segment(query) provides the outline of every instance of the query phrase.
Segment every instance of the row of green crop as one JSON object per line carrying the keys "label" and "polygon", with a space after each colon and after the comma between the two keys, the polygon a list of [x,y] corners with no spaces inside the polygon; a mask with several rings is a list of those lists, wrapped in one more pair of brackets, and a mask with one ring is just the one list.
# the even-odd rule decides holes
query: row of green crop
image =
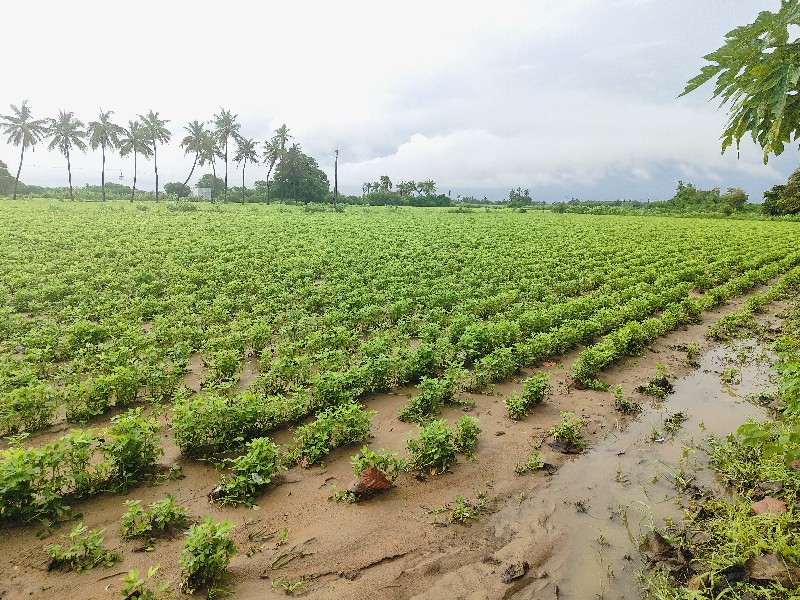
{"label": "row of green crop", "polygon": [[[701,313],[717,306],[730,299],[738,296],[760,284],[764,284],[800,262],[800,254],[794,254],[781,261],[769,264],[757,270],[748,272],[708,291],[696,298],[686,299],[667,306],[660,316],[640,321],[631,321],[608,335],[600,342],[584,350],[576,359],[572,368],[572,373],[576,380],[585,385],[592,385],[601,371],[619,359],[640,353],[645,346],[681,325],[695,321]],[[792,278],[798,277],[794,270],[789,273]]]}
{"label": "row of green crop", "polygon": [[38,448],[16,446],[0,451],[0,522],[13,523],[58,517],[68,509],[67,502],[91,496],[103,491],[125,490],[140,479],[152,468],[161,452],[157,435],[158,423],[154,416],[144,417],[140,407],[113,418],[109,430],[75,430],[53,442]]}

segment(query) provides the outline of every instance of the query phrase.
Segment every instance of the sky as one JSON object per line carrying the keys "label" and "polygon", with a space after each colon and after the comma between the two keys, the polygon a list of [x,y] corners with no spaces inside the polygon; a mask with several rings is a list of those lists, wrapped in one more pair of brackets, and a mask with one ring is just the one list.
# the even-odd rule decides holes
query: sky
{"label": "sky", "polygon": [[[795,144],[764,166],[762,151],[749,141],[721,155],[719,138],[726,121],[726,109],[711,99],[710,84],[678,99],[686,83],[705,64],[702,57],[722,45],[725,32],[754,19],[760,10],[776,10],[780,0],[497,0],[493,2],[412,0],[396,3],[357,0],[288,2],[229,0],[225,3],[149,0],[117,2],[30,0],[4,7],[3,84],[0,88],[0,115],[27,99],[35,118],[55,117],[59,110],[73,111],[84,123],[97,119],[100,110],[114,110],[113,119],[123,125],[152,109],[169,121],[173,141],[158,150],[159,183],[186,180],[194,155],[184,155],[180,142],[190,120],[210,120],[222,107],[237,115],[244,136],[264,142],[284,122],[303,151],[314,157],[333,183],[334,150],[339,149],[339,191],[360,195],[363,183],[387,174],[393,181],[434,179],[438,192],[502,200],[512,188],[528,189],[535,200],[664,200],[672,197],[679,179],[703,189],[742,187],[755,202],[773,185],[784,182],[800,161]],[[44,144],[25,156],[20,180],[37,185],[67,185],[66,160]],[[100,184],[100,153],[72,156],[74,185]],[[108,156],[106,181],[132,184],[133,157]],[[139,163],[137,187],[155,189],[153,162]],[[0,157],[15,174],[20,151],[0,139]],[[246,186],[268,175],[265,166],[247,166]],[[229,164],[229,185],[241,185],[241,170]]]}

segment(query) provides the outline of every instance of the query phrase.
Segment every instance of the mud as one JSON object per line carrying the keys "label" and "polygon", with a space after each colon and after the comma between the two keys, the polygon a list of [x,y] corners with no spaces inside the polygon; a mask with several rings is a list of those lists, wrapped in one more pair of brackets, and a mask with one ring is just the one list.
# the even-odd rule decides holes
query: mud
{"label": "mud", "polygon": [[[603,373],[605,381],[646,403],[644,413],[634,420],[614,411],[612,392],[576,391],[570,385],[569,368],[577,352],[535,371],[550,371],[554,395],[523,422],[510,422],[501,400],[522,386],[517,380],[496,385],[490,394],[471,394],[476,406],[468,412],[478,418],[481,429],[474,463],[462,460],[448,474],[419,481],[410,474],[400,475],[394,488],[356,505],[329,501],[333,484],[342,490],[353,477],[348,459],[359,447],[337,448],[322,467],[292,469],[258,498],[259,510],[210,505],[206,497],[221,475],[211,464],[184,459],[166,434],[162,466],[179,465],[184,477],[136,487],[128,496],[105,495],[74,506],[86,526],[105,529],[106,545],[124,553],[124,561],[109,569],[97,568],[87,574],[49,573],[42,548],[70,531],[67,523],[39,540],[36,526],[0,531],[0,598],[118,598],[124,572],[161,564],[157,578],[178,585],[181,537],[157,541],[154,552],[134,552],[138,542],[124,542],[117,533],[125,499],[158,500],[171,492],[196,520],[205,515],[236,522],[234,540],[240,551],[230,565],[227,587],[240,599],[283,597],[289,587],[297,597],[346,599],[378,596],[387,600],[405,598],[638,598],[635,573],[641,564],[635,541],[654,524],[679,517],[680,507],[675,482],[695,478],[705,485],[717,485],[703,466],[702,442],[710,433],[725,434],[761,410],[743,399],[763,386],[767,372],[748,361],[738,366],[743,383],[722,384],[721,373],[739,358],[713,346],[703,337],[708,325],[740,305],[740,300],[705,316],[705,323],[672,333],[642,355],[628,360]],[[399,390],[368,399],[367,406],[376,412],[369,446],[404,452],[406,440],[417,428],[396,420],[396,413],[414,390]],[[587,420],[588,451],[571,457],[554,451],[546,443],[546,431],[561,420],[559,411],[571,411]],[[656,364],[663,364],[674,376],[675,393],[655,404],[633,391],[656,373]],[[479,520],[466,525],[450,524],[435,509],[451,505],[457,494],[474,503],[486,498]],[[516,476],[513,467],[536,447],[555,470]],[[674,434],[663,435],[664,421],[679,411],[689,417]],[[687,365],[685,347],[695,341],[702,357],[697,370]],[[464,414],[462,407],[447,407],[442,416],[452,420]],[[276,432],[276,442],[289,442],[291,431]],[[251,363],[240,381],[255,376],[255,365]],[[783,305],[777,304],[765,318],[773,320]]]}

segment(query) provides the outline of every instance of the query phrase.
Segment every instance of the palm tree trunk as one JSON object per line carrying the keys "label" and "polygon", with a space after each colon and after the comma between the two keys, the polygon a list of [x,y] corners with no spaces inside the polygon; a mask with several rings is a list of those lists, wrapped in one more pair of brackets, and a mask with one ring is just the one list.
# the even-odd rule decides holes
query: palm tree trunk
{"label": "palm tree trunk", "polygon": [[186,186],[191,177],[196,166],[199,158],[199,153],[196,153],[196,155],[193,166],[188,176],[183,185]]}
{"label": "palm tree trunk", "polygon": [[137,154],[135,150],[134,151],[134,170],[133,185],[132,189],[130,202],[133,203],[134,201],[134,196],[136,187],[137,171]]}
{"label": "palm tree trunk", "polygon": [[274,166],[274,162],[271,162],[271,163],[268,170],[267,185],[267,204],[271,203],[270,202],[270,183],[269,179]]}
{"label": "palm tree trunk", "polygon": [[212,172],[214,180],[213,179],[211,190],[211,197],[213,203],[214,197],[214,189],[216,181],[216,175],[215,162],[212,158]]}
{"label": "palm tree trunk", "polygon": [[67,160],[68,166],[68,177],[70,193],[70,200],[74,202],[74,198],[72,182],[71,175],[71,165],[70,161],[69,150],[67,150],[65,154]]}
{"label": "palm tree trunk", "polygon": [[226,137],[225,148],[225,170],[224,193],[224,202],[227,203],[228,179],[228,142]]}
{"label": "palm tree trunk", "polygon": [[243,169],[242,190],[242,198],[241,203],[243,204],[245,201],[245,178],[246,160],[244,160],[243,165]]}
{"label": "palm tree trunk", "polygon": [[159,189],[158,180],[157,157],[157,146],[155,138],[153,141],[153,149],[155,177],[156,187],[156,202],[160,201],[159,200]]}
{"label": "palm tree trunk", "polygon": [[22,145],[22,149],[20,157],[20,161],[14,185],[13,200],[16,200],[17,192],[17,187],[22,166],[23,162],[24,152],[24,145]]}
{"label": "palm tree trunk", "polygon": [[105,144],[102,144],[102,165],[101,180],[102,198],[103,203],[106,201],[105,188],[105,179],[104,175],[105,171],[105,164],[106,160],[105,155]]}

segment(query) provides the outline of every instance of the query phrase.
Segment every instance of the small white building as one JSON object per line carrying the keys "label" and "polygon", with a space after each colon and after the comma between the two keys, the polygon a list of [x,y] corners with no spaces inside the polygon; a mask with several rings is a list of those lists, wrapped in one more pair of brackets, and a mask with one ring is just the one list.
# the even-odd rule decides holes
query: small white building
{"label": "small white building", "polygon": [[212,201],[212,188],[206,188],[194,187],[195,195],[201,200]]}

